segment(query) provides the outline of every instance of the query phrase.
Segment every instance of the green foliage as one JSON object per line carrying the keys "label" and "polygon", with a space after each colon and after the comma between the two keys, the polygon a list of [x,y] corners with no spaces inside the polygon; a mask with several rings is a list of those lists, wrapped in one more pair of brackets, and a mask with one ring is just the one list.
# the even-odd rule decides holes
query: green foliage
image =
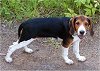
{"label": "green foliage", "polygon": [[77,14],[73,11],[75,10],[71,10],[69,7],[68,9],[68,13],[65,13],[65,15],[71,17],[72,16],[76,16]]}
{"label": "green foliage", "polygon": [[63,16],[67,16],[71,17],[77,15],[84,14],[82,15],[92,16],[96,14],[100,13],[100,1],[98,0],[0,0],[0,5],[1,3],[0,10],[0,17],[4,19],[9,21],[14,20],[20,21],[20,20],[28,18],[37,17],[54,17]]}

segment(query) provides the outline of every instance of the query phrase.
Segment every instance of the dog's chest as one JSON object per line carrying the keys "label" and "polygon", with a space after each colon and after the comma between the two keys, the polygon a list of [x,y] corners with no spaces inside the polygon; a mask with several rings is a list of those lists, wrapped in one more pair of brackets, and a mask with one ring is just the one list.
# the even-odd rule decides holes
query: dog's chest
{"label": "dog's chest", "polygon": [[76,35],[72,37],[75,39],[73,39],[73,43],[81,40],[80,39],[77,35]]}

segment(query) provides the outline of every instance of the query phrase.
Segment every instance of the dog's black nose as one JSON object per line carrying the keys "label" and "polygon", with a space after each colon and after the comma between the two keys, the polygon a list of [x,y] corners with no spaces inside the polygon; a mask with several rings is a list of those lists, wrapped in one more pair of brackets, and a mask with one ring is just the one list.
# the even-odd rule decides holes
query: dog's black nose
{"label": "dog's black nose", "polygon": [[82,31],[80,31],[80,34],[83,35],[85,33],[82,29]]}

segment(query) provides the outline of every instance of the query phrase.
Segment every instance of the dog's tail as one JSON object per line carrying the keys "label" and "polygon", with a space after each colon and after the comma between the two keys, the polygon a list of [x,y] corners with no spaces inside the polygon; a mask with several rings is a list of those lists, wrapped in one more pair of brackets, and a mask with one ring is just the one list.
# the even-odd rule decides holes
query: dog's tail
{"label": "dog's tail", "polygon": [[21,24],[18,29],[18,37],[19,39],[23,30],[23,24]]}

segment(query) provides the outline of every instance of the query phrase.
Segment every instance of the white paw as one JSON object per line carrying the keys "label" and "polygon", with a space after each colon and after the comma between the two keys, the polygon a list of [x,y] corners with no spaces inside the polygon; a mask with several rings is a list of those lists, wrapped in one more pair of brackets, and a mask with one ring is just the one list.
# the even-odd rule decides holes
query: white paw
{"label": "white paw", "polygon": [[28,48],[24,50],[26,51],[24,52],[31,53],[34,51],[32,49]]}
{"label": "white paw", "polygon": [[5,57],[6,62],[11,63],[12,62],[12,58],[10,57]]}
{"label": "white paw", "polygon": [[78,59],[80,61],[85,61],[87,59],[83,56],[79,56]]}
{"label": "white paw", "polygon": [[65,60],[66,63],[70,65],[74,63],[71,59],[69,59]]}

